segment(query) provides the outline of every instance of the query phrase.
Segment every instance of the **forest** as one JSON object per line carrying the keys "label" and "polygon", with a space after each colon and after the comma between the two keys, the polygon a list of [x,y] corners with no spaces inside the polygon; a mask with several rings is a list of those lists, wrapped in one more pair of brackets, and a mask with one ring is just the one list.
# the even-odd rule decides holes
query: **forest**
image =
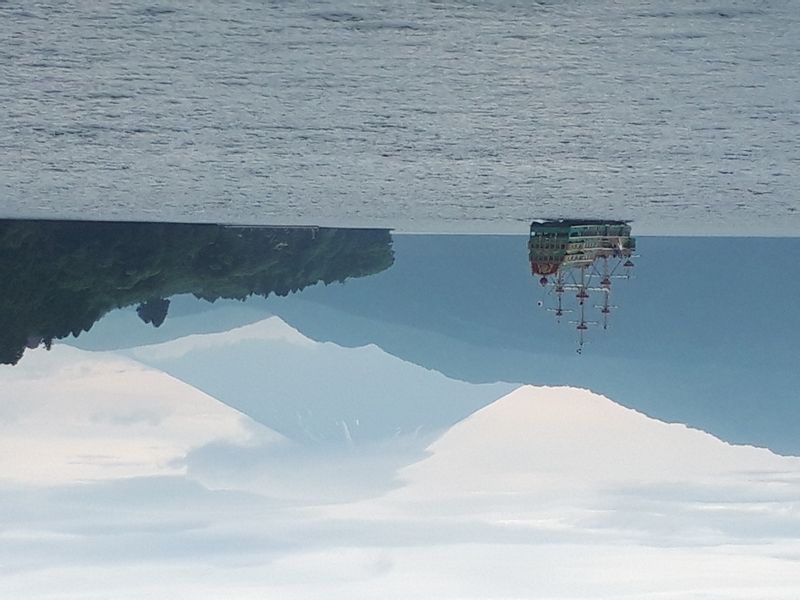
{"label": "forest", "polygon": [[224,225],[66,221],[0,220],[0,364],[17,364],[26,349],[44,345],[49,348],[54,340],[80,335],[111,310],[134,305],[142,321],[159,327],[168,315],[170,296],[187,293],[211,302],[221,298],[244,299],[252,295],[287,295],[320,282],[327,284],[370,275],[389,268],[394,260],[390,230],[304,227],[245,227]]}

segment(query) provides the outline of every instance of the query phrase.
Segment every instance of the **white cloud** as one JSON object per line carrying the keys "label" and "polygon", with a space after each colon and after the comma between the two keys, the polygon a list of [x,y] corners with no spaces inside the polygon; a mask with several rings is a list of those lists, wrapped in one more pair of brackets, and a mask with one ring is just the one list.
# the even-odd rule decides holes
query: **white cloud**
{"label": "white cloud", "polygon": [[[8,477],[0,492],[0,596],[30,598],[183,598],[202,599],[398,597],[403,598],[797,598],[800,591],[800,460],[756,448],[736,446],[678,424],[663,424],[582,389],[522,387],[468,417],[423,447],[420,438],[403,438],[347,447],[305,446],[278,439],[197,389],[125,358],[55,348],[52,353],[34,352],[11,371],[3,371],[3,455],[20,456],[27,438],[39,436],[39,451],[15,466],[5,457],[2,472],[36,472],[40,475]],[[92,456],[89,467],[73,460],[79,455]],[[97,457],[110,456],[113,467]]]}
{"label": "white cloud", "polygon": [[357,505],[343,509],[341,515],[352,515],[364,511],[390,519],[411,514],[416,522],[423,514],[439,522],[481,523],[500,531],[516,529],[534,535],[560,536],[568,540],[581,535],[607,540],[623,540],[655,545],[696,545],[761,541],[768,544],[785,537],[800,536],[800,458],[777,456],[768,450],[727,444],[710,435],[681,425],[661,423],[585,390],[524,386],[461,422],[431,445],[429,457],[400,471],[399,476],[405,484],[369,506]]}
{"label": "white cloud", "polygon": [[192,449],[216,440],[246,443],[257,434],[264,435],[264,428],[198,390],[163,373],[126,358],[108,353],[91,353],[58,344],[49,353],[41,349],[28,353],[20,365],[0,367],[3,384],[0,388],[0,481],[50,485],[83,480],[180,473],[183,469],[175,463]]}

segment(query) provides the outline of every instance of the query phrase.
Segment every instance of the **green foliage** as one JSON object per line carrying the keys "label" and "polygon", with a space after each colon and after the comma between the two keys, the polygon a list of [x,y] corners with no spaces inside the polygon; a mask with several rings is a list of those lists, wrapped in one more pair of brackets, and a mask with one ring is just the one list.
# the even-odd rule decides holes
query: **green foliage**
{"label": "green foliage", "polygon": [[139,305],[136,312],[143,322],[152,324],[156,328],[162,324],[166,318],[170,303],[168,299],[159,298],[149,300]]}
{"label": "green foliage", "polygon": [[16,364],[26,348],[86,331],[109,310],[139,304],[138,312],[144,321],[159,326],[166,316],[168,302],[162,299],[185,292],[212,302],[219,298],[243,299],[254,294],[266,297],[272,294],[284,296],[321,281],[326,284],[377,273],[393,265],[392,241],[388,230],[311,228],[236,227],[184,224],[0,220],[0,363]]}

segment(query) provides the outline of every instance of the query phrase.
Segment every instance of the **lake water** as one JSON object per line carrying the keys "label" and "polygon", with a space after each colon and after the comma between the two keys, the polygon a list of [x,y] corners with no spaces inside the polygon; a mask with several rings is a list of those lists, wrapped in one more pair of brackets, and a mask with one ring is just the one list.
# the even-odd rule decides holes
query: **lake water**
{"label": "lake water", "polygon": [[800,224],[798,150],[800,11],[793,0],[530,2],[501,1],[297,2],[264,1],[128,2],[102,1],[28,2],[0,1],[0,216],[20,216],[390,226],[405,230],[522,231],[531,216],[591,215],[636,219],[639,233],[795,234]]}

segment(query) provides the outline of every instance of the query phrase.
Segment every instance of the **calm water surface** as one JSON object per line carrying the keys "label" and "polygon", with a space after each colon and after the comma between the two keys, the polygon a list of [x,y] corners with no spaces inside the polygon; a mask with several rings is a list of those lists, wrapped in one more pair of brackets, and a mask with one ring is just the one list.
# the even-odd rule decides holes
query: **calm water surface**
{"label": "calm water surface", "polygon": [[0,3],[0,215],[385,226],[409,230],[520,231],[531,215],[562,216],[577,214],[636,219],[641,233],[795,234],[800,224],[798,150],[800,13],[794,0],[735,1],[466,2],[268,2],[240,0],[221,2],[25,2],[6,0]]}

